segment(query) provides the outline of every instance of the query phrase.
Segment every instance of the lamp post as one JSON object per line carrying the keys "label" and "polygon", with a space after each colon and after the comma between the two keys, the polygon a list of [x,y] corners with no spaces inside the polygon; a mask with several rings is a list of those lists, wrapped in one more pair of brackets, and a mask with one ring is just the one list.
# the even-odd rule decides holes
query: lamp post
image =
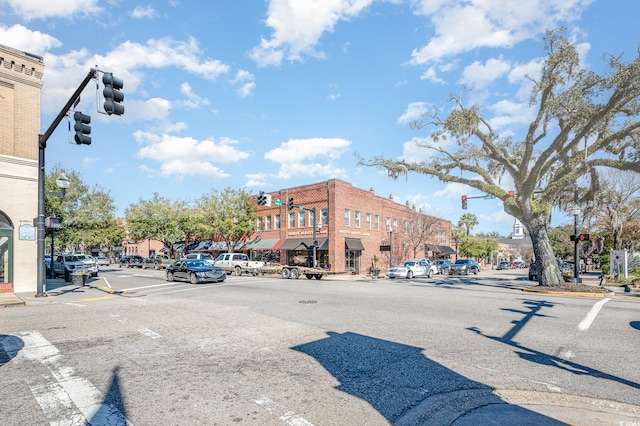
{"label": "lamp post", "polygon": [[579,277],[579,260],[578,245],[579,241],[578,236],[578,217],[582,211],[577,206],[571,209],[570,214],[574,216],[574,236],[573,234],[574,240],[574,274],[573,283],[581,283],[582,280]]}
{"label": "lamp post", "polygon": [[[60,198],[64,198],[65,193],[66,189],[70,186],[70,180],[63,171],[62,171],[56,180],[56,185],[60,188],[60,192],[52,192],[46,191],[45,195],[51,196],[55,196]],[[52,221],[49,223],[51,231],[51,251],[50,274],[50,278],[55,279],[55,272],[53,268],[54,245],[55,233],[55,229],[57,224]],[[37,297],[45,296],[47,295],[38,291]]]}

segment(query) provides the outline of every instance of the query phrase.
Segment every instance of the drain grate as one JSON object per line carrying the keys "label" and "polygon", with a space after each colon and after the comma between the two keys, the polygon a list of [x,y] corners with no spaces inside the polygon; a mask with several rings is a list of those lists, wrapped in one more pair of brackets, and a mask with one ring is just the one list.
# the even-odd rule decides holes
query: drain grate
{"label": "drain grate", "polygon": [[299,302],[299,303],[304,304],[314,304],[318,302],[315,300],[302,300],[300,301]]}

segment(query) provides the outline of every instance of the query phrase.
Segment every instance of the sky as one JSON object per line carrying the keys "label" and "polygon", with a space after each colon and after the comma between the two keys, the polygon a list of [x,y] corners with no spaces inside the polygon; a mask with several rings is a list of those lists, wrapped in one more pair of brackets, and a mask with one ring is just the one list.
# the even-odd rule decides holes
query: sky
{"label": "sky", "polygon": [[[633,60],[640,41],[637,21],[640,5],[636,0],[317,0],[209,1],[181,0],[138,2],[134,0],[0,0],[0,44],[41,56],[45,63],[41,101],[41,133],[46,130],[92,67],[124,80],[124,116],[102,114],[102,84],[92,81],[83,92],[77,109],[92,117],[92,145],[75,145],[66,118],[49,139],[46,151],[47,172],[54,166],[75,170],[89,186],[97,185],[111,194],[121,217],[128,206],[150,198],[154,192],[173,200],[194,200],[212,191],[232,187],[256,194],[338,178],[404,205],[407,201],[429,214],[457,223],[463,213],[474,213],[480,221],[472,232],[496,232],[506,236],[512,232],[514,219],[505,213],[500,200],[471,199],[468,210],[461,210],[461,195],[480,196],[479,191],[463,185],[443,183],[432,177],[413,174],[394,180],[379,169],[358,165],[357,156],[421,161],[429,159],[429,153],[415,144],[428,139],[435,127],[413,128],[408,124],[439,108],[444,114],[451,109],[450,94],[463,94],[467,104],[477,104],[498,131],[520,135],[532,116],[527,104],[530,87],[525,76],[535,76],[544,58],[544,30],[565,27],[585,67],[602,73],[607,53]],[[552,225],[572,222],[556,212]]]}

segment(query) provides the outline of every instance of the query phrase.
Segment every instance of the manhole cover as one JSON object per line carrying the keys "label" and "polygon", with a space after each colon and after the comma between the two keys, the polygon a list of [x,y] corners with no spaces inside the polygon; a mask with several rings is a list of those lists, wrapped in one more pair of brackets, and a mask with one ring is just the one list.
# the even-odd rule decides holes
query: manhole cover
{"label": "manhole cover", "polygon": [[318,302],[314,300],[302,300],[300,301],[299,302],[299,303],[304,304],[314,304]]}

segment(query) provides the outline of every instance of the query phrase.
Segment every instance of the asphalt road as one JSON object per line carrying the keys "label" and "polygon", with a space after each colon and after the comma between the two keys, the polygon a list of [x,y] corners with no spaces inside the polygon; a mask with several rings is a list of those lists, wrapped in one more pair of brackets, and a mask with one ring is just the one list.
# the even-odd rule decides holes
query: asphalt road
{"label": "asphalt road", "polygon": [[[103,270],[87,287],[49,285],[47,298],[29,299],[26,307],[0,309],[0,418],[2,425],[57,424],[214,425],[244,424],[259,425],[511,424],[522,424],[524,418],[538,424],[640,424],[640,371],[637,360],[640,343],[640,299],[625,298],[602,299],[529,294],[520,291],[529,285],[525,270],[483,272],[479,276],[404,280],[284,280],[276,278],[231,276],[222,284],[166,283],[163,271],[116,269]],[[510,415],[483,417],[482,406],[508,407]],[[571,414],[547,408],[568,404],[576,408]]]}

